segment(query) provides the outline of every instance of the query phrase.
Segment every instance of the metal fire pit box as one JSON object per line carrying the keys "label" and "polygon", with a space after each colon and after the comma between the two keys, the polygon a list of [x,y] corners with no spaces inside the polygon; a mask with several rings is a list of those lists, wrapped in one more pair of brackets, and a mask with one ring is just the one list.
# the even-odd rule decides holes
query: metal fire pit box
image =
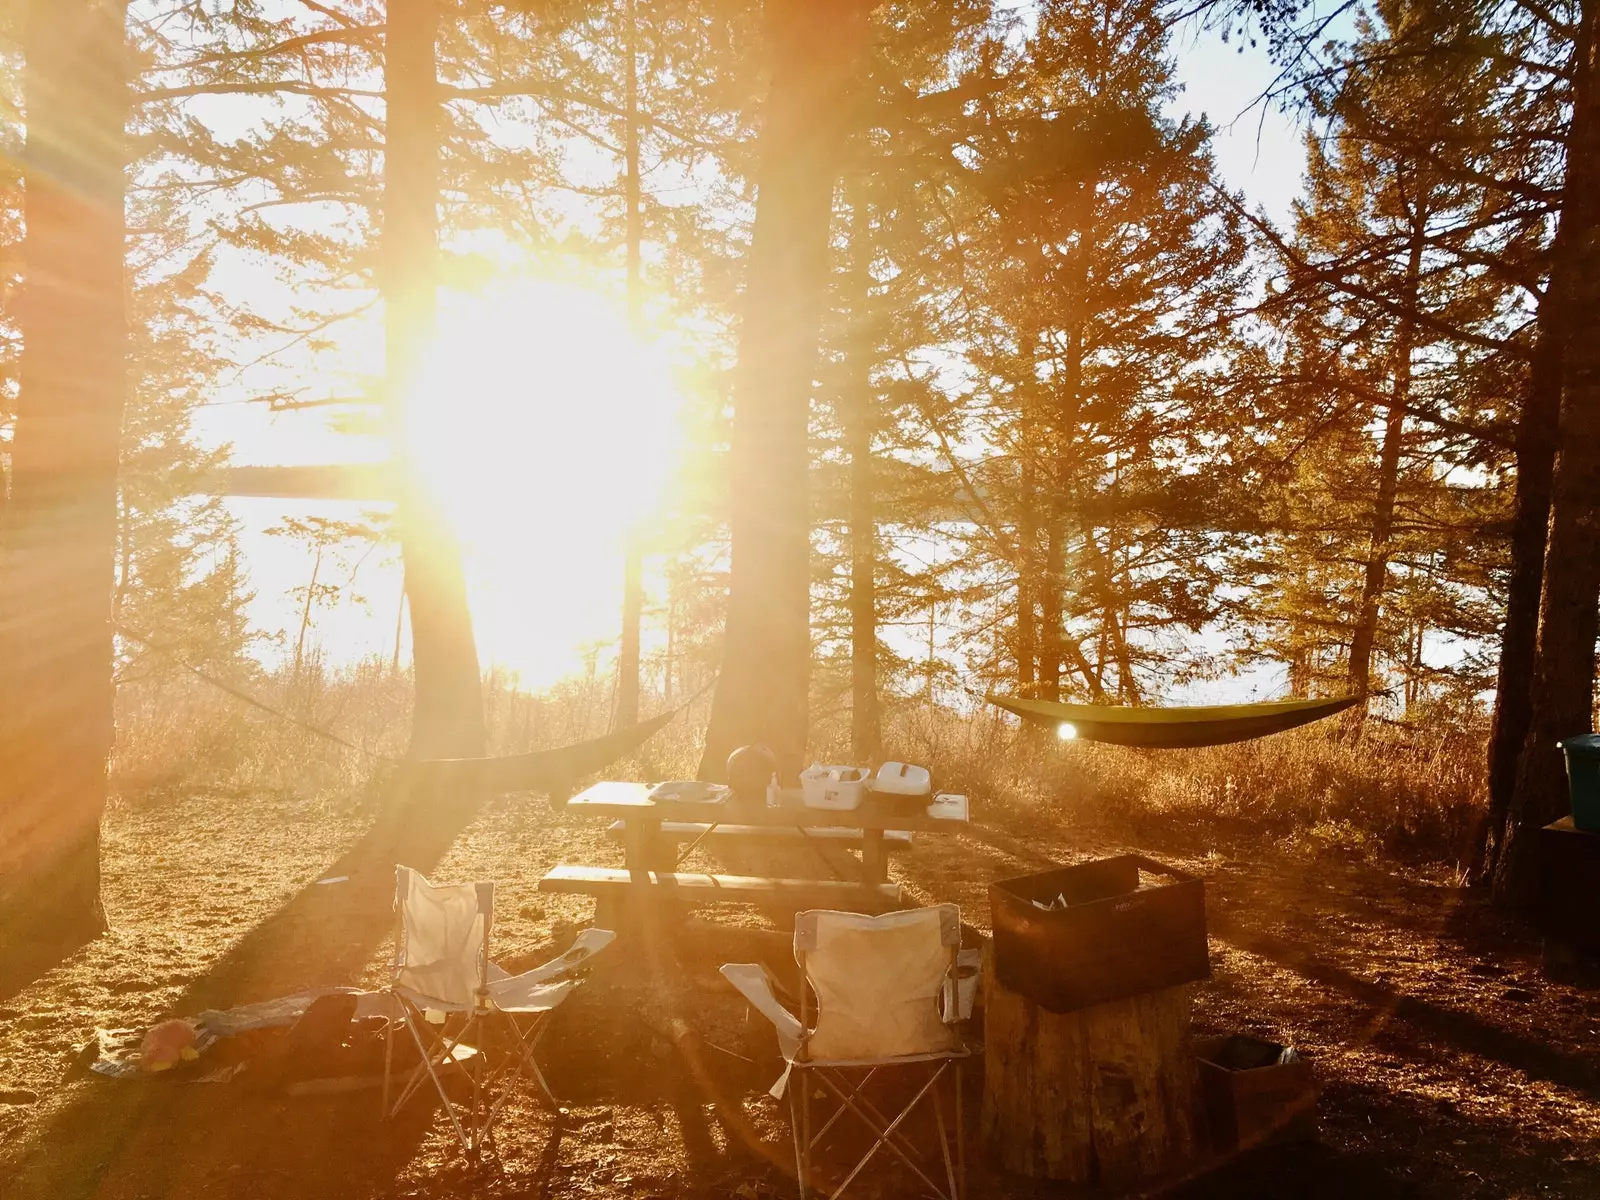
{"label": "metal fire pit box", "polygon": [[994,882],[990,887],[995,968],[999,982],[1051,1012],[1061,1013],[1210,977],[1203,880],[1143,856],[1129,854]]}
{"label": "metal fire pit box", "polygon": [[1315,1140],[1317,1133],[1316,1105],[1317,1087],[1310,1063],[1301,1058],[1282,1063],[1283,1044],[1245,1035],[1195,1039],[1200,1091],[1214,1150],[1227,1155],[1264,1145]]}

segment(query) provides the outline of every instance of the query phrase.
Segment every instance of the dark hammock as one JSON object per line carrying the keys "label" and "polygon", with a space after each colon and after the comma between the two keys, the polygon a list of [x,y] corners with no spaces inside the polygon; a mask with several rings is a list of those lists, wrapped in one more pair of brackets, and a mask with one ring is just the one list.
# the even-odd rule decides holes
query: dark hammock
{"label": "dark hammock", "polygon": [[1060,731],[1062,726],[1071,726],[1070,738],[1145,748],[1177,748],[1219,745],[1269,735],[1325,718],[1358,703],[1358,697],[1348,696],[1330,699],[1277,701],[1238,705],[1149,708],[1100,706],[989,696],[986,700],[1028,721]]}
{"label": "dark hammock", "polygon": [[560,794],[571,788],[578,780],[596,773],[635,750],[673,719],[681,709],[674,709],[633,725],[585,742],[525,754],[499,757],[425,760],[402,765],[408,780],[425,788],[443,786],[485,793],[532,791]]}

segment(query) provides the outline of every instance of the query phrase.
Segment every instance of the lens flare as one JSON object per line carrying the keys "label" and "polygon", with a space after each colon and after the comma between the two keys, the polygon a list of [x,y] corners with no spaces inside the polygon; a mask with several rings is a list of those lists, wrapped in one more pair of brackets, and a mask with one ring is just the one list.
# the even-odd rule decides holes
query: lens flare
{"label": "lens flare", "polygon": [[521,279],[477,293],[442,296],[437,331],[407,408],[417,466],[462,543],[479,643],[491,648],[496,662],[536,686],[584,669],[583,647],[612,642],[620,620],[624,549],[631,532],[660,511],[672,467],[680,452],[680,398],[665,357],[634,338],[620,310],[601,294],[557,283]]}

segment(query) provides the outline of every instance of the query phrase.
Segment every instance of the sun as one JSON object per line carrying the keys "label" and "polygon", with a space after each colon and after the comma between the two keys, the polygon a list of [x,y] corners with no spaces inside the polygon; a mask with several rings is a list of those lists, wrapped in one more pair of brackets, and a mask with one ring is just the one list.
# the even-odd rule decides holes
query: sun
{"label": "sun", "polygon": [[681,403],[664,357],[632,335],[623,316],[606,296],[570,285],[521,279],[475,294],[442,295],[436,334],[407,405],[410,435],[420,469],[462,543],[482,658],[518,672],[530,686],[543,686],[584,667],[584,647],[615,640],[619,626],[624,553],[628,538],[659,511],[677,449]]}

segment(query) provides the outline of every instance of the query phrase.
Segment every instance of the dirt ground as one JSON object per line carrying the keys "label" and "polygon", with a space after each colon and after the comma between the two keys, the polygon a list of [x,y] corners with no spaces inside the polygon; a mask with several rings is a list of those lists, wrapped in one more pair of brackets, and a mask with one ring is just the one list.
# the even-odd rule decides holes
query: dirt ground
{"label": "dirt ground", "polygon": [[[459,820],[408,821],[380,816],[370,804],[277,797],[176,796],[119,802],[107,819],[104,890],[113,930],[19,990],[0,994],[0,1196],[5,1200],[174,1197],[660,1197],[747,1200],[794,1194],[783,1116],[764,1092],[780,1071],[774,1044],[715,968],[754,955],[781,962],[788,940],[749,910],[702,910],[673,944],[620,947],[557,1017],[543,1054],[564,1118],[520,1096],[503,1118],[490,1164],[468,1173],[438,1108],[420,1101],[394,1122],[380,1122],[375,1092],[292,1098],[246,1084],[104,1079],[84,1072],[77,1051],[102,1031],[141,1030],[158,1019],[287,994],[313,985],[380,984],[391,939],[392,864],[399,858],[439,879],[497,880],[496,958],[518,968],[556,953],[592,918],[592,901],[538,894],[537,879],[558,862],[621,862],[599,825],[552,811],[541,797],[507,797]],[[1183,1197],[1600,1197],[1600,994],[1544,981],[1534,938],[1443,877],[1259,843],[1247,829],[1146,827],[1113,835],[989,810],[977,800],[974,832],[921,840],[891,868],[914,901],[954,900],[977,931],[988,928],[987,882],[1035,867],[1135,848],[1205,876],[1213,979],[1196,990],[1196,1032],[1257,1032],[1294,1045],[1313,1061],[1322,1083],[1320,1143],[1257,1152],[1175,1186]],[[987,1171],[976,1136],[970,1138],[971,1196],[1062,1195]],[[917,1195],[905,1176],[886,1170],[858,1194]],[[982,1069],[968,1072],[974,1099]]]}

